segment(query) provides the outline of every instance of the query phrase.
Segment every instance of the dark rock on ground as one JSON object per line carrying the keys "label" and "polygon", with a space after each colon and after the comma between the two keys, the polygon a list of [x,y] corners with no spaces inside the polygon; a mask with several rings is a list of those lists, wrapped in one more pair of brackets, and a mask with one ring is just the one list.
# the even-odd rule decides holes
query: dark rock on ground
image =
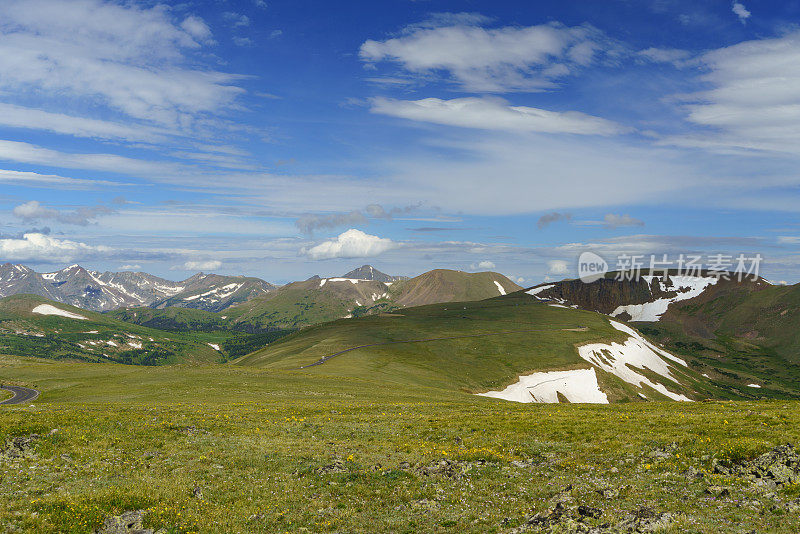
{"label": "dark rock on ground", "polygon": [[21,458],[29,455],[32,451],[33,444],[41,438],[38,434],[32,434],[25,436],[20,436],[12,438],[6,442],[2,449],[0,449],[0,459],[12,459]]}
{"label": "dark rock on ground", "polygon": [[153,529],[144,529],[142,523],[145,512],[141,510],[137,511],[129,511],[117,516],[108,516],[101,527],[95,531],[95,534],[166,534],[166,531],[162,529],[154,533]]}
{"label": "dark rock on ground", "polygon": [[791,484],[800,483],[800,455],[792,444],[786,444],[773,449],[752,460],[741,462],[731,465],[726,465],[715,460],[712,464],[713,471],[718,474],[735,476],[747,479],[758,485],[771,489],[779,488]]}

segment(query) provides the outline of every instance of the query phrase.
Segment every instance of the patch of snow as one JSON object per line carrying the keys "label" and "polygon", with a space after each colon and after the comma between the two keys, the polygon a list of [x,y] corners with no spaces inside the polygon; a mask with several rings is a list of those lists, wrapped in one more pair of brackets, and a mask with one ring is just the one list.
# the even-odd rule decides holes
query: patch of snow
{"label": "patch of snow", "polygon": [[117,343],[112,340],[107,340],[109,341],[105,341],[106,344],[110,346],[117,347],[118,345]]}
{"label": "patch of snow", "polygon": [[210,347],[217,351],[220,351],[220,347],[218,344],[208,343],[207,343]]}
{"label": "patch of snow", "polygon": [[569,307],[561,304],[550,304],[548,305],[552,307],[563,308],[567,308]]}
{"label": "patch of snow", "polygon": [[623,343],[617,343],[613,342],[609,344],[599,343],[583,345],[578,350],[580,357],[603,370],[613,374],[628,383],[638,387],[647,385],[671,399],[682,401],[692,401],[688,397],[670,391],[662,384],[653,382],[643,375],[636,372],[633,368],[645,369],[671,380],[677,382],[668,364],[662,357],[684,366],[688,366],[685,361],[657,347],[642,337],[638,332],[631,328],[615,321],[609,323],[616,329],[628,334],[629,338]]}
{"label": "patch of snow", "polygon": [[550,285],[546,285],[535,287],[525,292],[528,294],[534,296],[538,295],[541,292],[551,288],[554,287],[554,284],[548,284]]}
{"label": "patch of snow", "polygon": [[94,330],[90,331],[82,332],[85,334],[96,334],[100,332],[96,330]]}
{"label": "patch of snow", "polygon": [[319,287],[323,287],[327,281],[327,279],[322,279],[320,282]]}
{"label": "patch of snow", "polygon": [[747,387],[754,388],[761,388],[762,386],[758,384],[752,383],[753,384],[748,384]]}
{"label": "patch of snow", "polygon": [[518,382],[507,387],[501,391],[489,391],[478,395],[525,403],[559,403],[558,393],[562,395],[571,403],[591,403],[608,404],[608,399],[605,393],[600,390],[596,375],[595,368],[564,371],[540,372],[518,377]]}
{"label": "patch of snow", "polygon": [[41,274],[42,278],[46,279],[47,280],[54,280],[58,273],[56,272],[52,272],[54,273],[45,273]]}
{"label": "patch of snow", "polygon": [[502,285],[497,281],[494,281],[494,283],[497,287],[501,295],[506,295],[506,292]]}
{"label": "patch of snow", "polygon": [[87,318],[81,315],[75,313],[60,309],[56,307],[49,304],[42,304],[37,306],[32,309],[32,313],[36,314],[47,315],[55,315],[64,317],[69,318],[81,320],[87,320]]}
{"label": "patch of snow", "polygon": [[704,373],[702,375],[703,377],[711,379],[710,378],[710,376],[708,374]]}
{"label": "patch of snow", "polygon": [[678,291],[675,297],[658,299],[647,303],[626,305],[617,307],[610,315],[615,318],[626,311],[631,317],[631,321],[644,321],[653,322],[658,321],[672,303],[697,297],[711,285],[715,285],[718,281],[718,277],[678,276],[669,276],[673,286],[667,286],[661,277],[645,276],[642,277],[650,286],[655,279],[662,291]]}
{"label": "patch of snow", "polygon": [[141,342],[137,342],[129,341],[128,344],[130,346],[137,349],[141,349],[143,345],[142,344]]}
{"label": "patch of snow", "polygon": [[333,282],[343,282],[348,281],[353,284],[357,284],[361,281],[368,281],[366,280],[359,279],[343,278],[329,278],[328,281]]}

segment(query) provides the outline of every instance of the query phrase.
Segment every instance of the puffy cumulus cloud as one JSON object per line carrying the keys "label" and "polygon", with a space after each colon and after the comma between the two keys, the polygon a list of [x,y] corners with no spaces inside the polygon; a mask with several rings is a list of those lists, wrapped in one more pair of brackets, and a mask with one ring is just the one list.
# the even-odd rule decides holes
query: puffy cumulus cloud
{"label": "puffy cumulus cloud", "polygon": [[616,46],[598,30],[589,26],[569,27],[555,23],[524,27],[483,28],[486,18],[474,17],[446,17],[440,15],[439,19],[425,24],[409,26],[400,36],[381,41],[369,40],[363,43],[359,53],[362,60],[371,65],[385,61],[397,63],[408,73],[423,77],[442,72],[468,90],[486,92],[544,90],[554,86],[556,80],[570,74],[576,69],[594,63],[602,52],[615,53]]}
{"label": "puffy cumulus cloud", "polygon": [[509,131],[582,134],[586,135],[611,135],[623,132],[627,129],[612,121],[575,111],[567,111],[561,112],[523,106],[511,106],[503,99],[492,97],[468,97],[445,100],[437,98],[429,98],[413,101],[376,97],[371,100],[371,112],[412,120],[468,128]]}
{"label": "puffy cumulus cloud", "polygon": [[94,246],[69,240],[53,238],[40,233],[26,233],[19,239],[0,239],[0,257],[14,261],[39,261],[43,262],[70,261],[76,258],[102,255],[112,252],[111,248],[104,246]]}
{"label": "puffy cumulus cloud", "polygon": [[300,253],[311,259],[316,260],[339,258],[359,258],[376,256],[401,245],[389,239],[368,234],[356,229],[350,229],[340,234],[337,238],[323,242],[310,248],[302,248]]}
{"label": "puffy cumulus cloud", "polygon": [[564,221],[570,220],[572,216],[568,213],[563,213],[553,212],[541,216],[537,222],[537,226],[539,229],[543,229],[555,222]]}
{"label": "puffy cumulus cloud", "polygon": [[13,215],[26,221],[43,220],[52,220],[63,223],[85,226],[100,215],[115,213],[114,209],[102,205],[85,207],[81,207],[73,211],[61,211],[43,206],[40,202],[33,200],[17,206],[12,211]]}
{"label": "puffy cumulus cloud", "polygon": [[548,273],[555,275],[564,275],[569,272],[569,268],[567,262],[563,260],[552,260],[547,262],[548,268]]}
{"label": "puffy cumulus cloud", "polygon": [[199,261],[189,261],[185,262],[182,266],[177,266],[172,268],[172,270],[201,271],[209,271],[218,269],[222,266],[222,262],[218,260],[201,260]]}
{"label": "puffy cumulus cloud", "polygon": [[485,260],[480,262],[471,264],[471,270],[485,269],[483,270],[492,270],[496,269],[496,264],[491,261]]}
{"label": "puffy cumulus cloud", "polygon": [[118,267],[119,270],[130,271],[137,270],[141,269],[141,265],[137,264],[126,264]]}

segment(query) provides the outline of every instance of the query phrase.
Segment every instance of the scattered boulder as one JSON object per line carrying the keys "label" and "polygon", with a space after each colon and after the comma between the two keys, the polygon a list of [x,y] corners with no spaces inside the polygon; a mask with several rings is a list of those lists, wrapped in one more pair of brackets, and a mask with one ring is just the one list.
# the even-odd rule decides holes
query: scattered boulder
{"label": "scattered boulder", "polygon": [[94,534],[166,534],[166,530],[162,529],[154,532],[153,529],[147,529],[143,528],[143,520],[145,511],[140,510],[136,511],[129,511],[117,516],[109,516],[104,520],[103,524],[99,529],[95,530]]}
{"label": "scattered boulder", "polygon": [[563,500],[559,500],[545,512],[539,513],[531,517],[521,526],[505,531],[506,534],[520,534],[528,532],[538,532],[598,534],[636,533],[641,534],[659,531],[669,528],[681,515],[672,513],[658,513],[646,507],[632,511],[620,521],[614,524],[607,522],[598,524],[597,520],[604,514],[601,509],[584,505],[572,506]]}
{"label": "scattered boulder", "polygon": [[40,439],[40,435],[36,434],[32,434],[25,436],[20,436],[9,439],[0,451],[0,459],[15,459],[29,456],[31,455],[34,443]]}
{"label": "scattered boulder", "polygon": [[730,465],[726,465],[716,460],[712,462],[712,470],[718,474],[735,476],[750,480],[756,484],[771,489],[781,488],[786,485],[800,483],[800,455],[792,444],[786,444],[775,448],[750,461],[745,461]]}
{"label": "scattered boulder", "polygon": [[681,516],[672,512],[658,513],[647,507],[642,507],[632,512],[614,527],[618,531],[640,533],[648,533],[663,530],[667,528]]}

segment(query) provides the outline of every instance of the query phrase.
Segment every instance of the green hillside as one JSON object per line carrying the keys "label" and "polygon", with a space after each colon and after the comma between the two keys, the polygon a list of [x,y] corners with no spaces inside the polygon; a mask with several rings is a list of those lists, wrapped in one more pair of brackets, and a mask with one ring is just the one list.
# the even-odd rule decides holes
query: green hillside
{"label": "green hillside", "polygon": [[[115,362],[133,364],[153,365],[182,362],[211,362],[220,360],[221,354],[209,346],[206,342],[220,342],[220,336],[209,337],[208,341],[178,333],[172,333],[123,322],[106,315],[85,310],[32,295],[17,295],[0,299],[0,353],[22,356],[32,356],[51,359],[68,359],[95,362]],[[44,306],[48,314],[33,313],[39,306]],[[67,318],[57,313],[72,315]]]}
{"label": "green hillside", "polygon": [[800,286],[782,286],[721,283],[716,287],[696,298],[674,304],[658,323],[641,323],[639,328],[659,341],[672,351],[690,359],[695,367],[716,380],[727,379],[758,384],[760,394],[781,394],[796,395],[800,388]]}
{"label": "green hillside", "polygon": [[[518,376],[535,372],[589,368],[589,364],[578,355],[577,346],[597,342],[621,342],[628,337],[610,325],[607,317],[596,313],[544,305],[521,291],[507,296],[475,302],[450,303],[408,308],[374,316],[341,320],[308,328],[286,337],[261,350],[234,361],[237,365],[276,369],[298,369],[317,374],[369,378],[405,385],[418,385],[470,392],[502,389],[516,380]],[[695,398],[720,395],[731,396],[692,371],[683,368],[675,370],[680,382],[668,384],[673,390]],[[640,400],[639,393],[645,392],[598,368],[598,382],[611,401]],[[321,359],[345,350],[361,346],[317,365],[310,366]],[[648,389],[647,398],[664,398],[660,394]]]}
{"label": "green hillside", "polygon": [[293,329],[335,320],[345,317],[356,317],[384,312],[404,307],[443,302],[480,300],[501,295],[498,284],[508,293],[519,290],[519,286],[497,273],[470,273],[446,270],[433,270],[412,279],[388,282],[342,278],[314,279],[293,283],[234,307],[227,309],[224,314],[232,320],[236,329],[254,331],[270,328]]}

